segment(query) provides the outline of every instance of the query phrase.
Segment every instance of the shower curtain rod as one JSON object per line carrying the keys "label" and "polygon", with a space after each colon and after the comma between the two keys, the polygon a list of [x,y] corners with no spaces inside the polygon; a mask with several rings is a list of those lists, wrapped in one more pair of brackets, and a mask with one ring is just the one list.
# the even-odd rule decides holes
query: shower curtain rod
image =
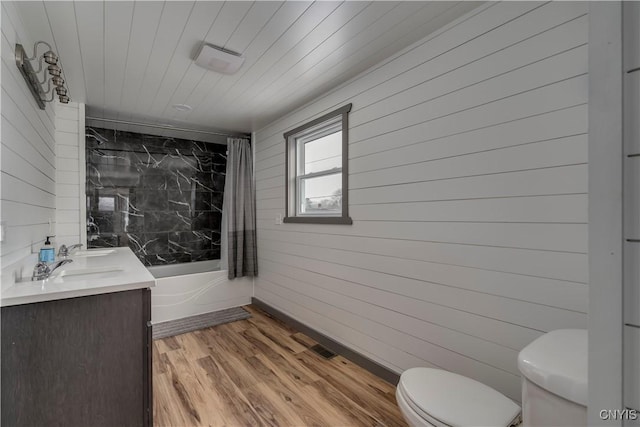
{"label": "shower curtain rod", "polygon": [[117,123],[129,125],[140,126],[162,129],[177,131],[194,132],[198,133],[222,136],[251,138],[249,134],[237,133],[218,132],[212,131],[206,131],[194,129],[181,128],[164,125],[151,124],[147,123],[135,122],[121,120],[102,118],[94,117],[90,116],[86,116],[85,119],[90,120],[100,121],[112,123]]}

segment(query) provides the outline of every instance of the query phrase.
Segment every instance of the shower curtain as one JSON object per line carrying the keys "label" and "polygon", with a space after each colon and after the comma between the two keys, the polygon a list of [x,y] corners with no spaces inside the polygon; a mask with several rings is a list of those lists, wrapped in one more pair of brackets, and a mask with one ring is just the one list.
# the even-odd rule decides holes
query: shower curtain
{"label": "shower curtain", "polygon": [[251,147],[247,139],[237,138],[227,138],[228,151],[224,195],[224,205],[223,210],[226,222],[227,236],[227,252],[228,274],[229,279],[245,276],[254,276],[258,274],[257,261],[255,203]]}

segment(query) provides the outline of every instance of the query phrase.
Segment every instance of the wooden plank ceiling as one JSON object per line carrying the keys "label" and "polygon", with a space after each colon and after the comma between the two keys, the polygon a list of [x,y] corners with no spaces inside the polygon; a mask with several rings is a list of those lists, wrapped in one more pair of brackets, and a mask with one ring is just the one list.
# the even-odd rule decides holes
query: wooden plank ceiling
{"label": "wooden plank ceiling", "polygon": [[[85,102],[90,116],[186,127],[207,130],[253,131],[375,65],[477,6],[476,2],[319,1],[315,2],[233,1],[78,1],[44,2],[20,1],[15,3],[32,39],[49,41],[60,55],[72,101]],[[203,41],[241,53],[247,58],[237,74],[225,75],[206,70],[194,64],[193,58]],[[173,104],[187,104],[194,108],[188,113],[173,109]]]}

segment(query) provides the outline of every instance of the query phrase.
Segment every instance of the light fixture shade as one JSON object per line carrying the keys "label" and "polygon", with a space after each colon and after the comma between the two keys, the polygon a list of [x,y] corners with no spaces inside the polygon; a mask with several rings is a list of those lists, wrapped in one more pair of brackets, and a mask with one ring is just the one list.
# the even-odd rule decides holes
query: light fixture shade
{"label": "light fixture shade", "polygon": [[217,72],[225,74],[234,74],[242,65],[245,59],[241,54],[223,49],[210,44],[204,43],[202,46],[195,59],[196,64],[204,68]]}
{"label": "light fixture shade", "polygon": [[61,69],[58,65],[54,64],[47,66],[50,75],[55,76],[60,76],[61,74]]}
{"label": "light fixture shade", "polygon": [[[46,109],[45,103],[54,101],[56,92],[59,97],[61,102],[66,104],[70,102],[67,89],[63,86],[65,82],[62,76],[63,72],[61,66],[57,65],[59,59],[56,53],[51,50],[51,46],[46,41],[37,41],[34,45],[34,52],[32,57],[27,56],[26,52],[21,44],[16,43],[14,52],[16,64],[37,104],[42,111]],[[39,45],[43,44],[50,49],[44,53],[39,58],[37,54]],[[48,64],[47,70],[42,75],[42,81],[39,74],[42,69],[42,60]],[[31,61],[35,61],[38,65],[38,71],[34,70]],[[48,81],[46,91],[43,86],[47,81],[47,71],[51,77]],[[55,93],[53,92],[51,82],[55,87]]]}
{"label": "light fixture shade", "polygon": [[43,56],[44,59],[47,64],[57,64],[58,60],[58,59],[57,55],[53,52],[52,51],[48,51],[44,53]]}

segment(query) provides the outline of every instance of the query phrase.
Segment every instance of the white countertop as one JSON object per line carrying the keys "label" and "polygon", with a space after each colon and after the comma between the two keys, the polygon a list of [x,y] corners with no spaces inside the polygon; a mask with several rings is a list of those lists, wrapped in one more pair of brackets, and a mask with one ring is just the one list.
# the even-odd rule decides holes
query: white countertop
{"label": "white countertop", "polygon": [[[0,300],[0,306],[7,306],[77,297],[146,288],[155,286],[155,279],[128,247],[112,248],[115,252],[100,256],[81,256],[73,254],[69,257],[73,262],[64,265],[55,270],[49,279],[32,282],[18,282],[3,291]],[[87,250],[80,253],[91,254],[92,250]],[[100,252],[105,250],[101,249],[94,252]],[[76,274],[83,272],[89,274]]]}

